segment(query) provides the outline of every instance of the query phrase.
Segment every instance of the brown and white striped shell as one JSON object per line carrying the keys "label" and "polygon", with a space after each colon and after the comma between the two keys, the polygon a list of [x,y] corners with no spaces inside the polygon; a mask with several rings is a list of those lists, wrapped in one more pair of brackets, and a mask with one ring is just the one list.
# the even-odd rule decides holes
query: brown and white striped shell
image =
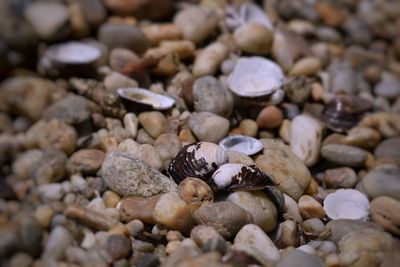
{"label": "brown and white striped shell", "polygon": [[228,155],[219,145],[209,142],[199,142],[185,146],[181,149],[168,167],[168,173],[174,180],[178,184],[187,177],[195,177],[208,182],[213,172],[221,165],[228,162]]}

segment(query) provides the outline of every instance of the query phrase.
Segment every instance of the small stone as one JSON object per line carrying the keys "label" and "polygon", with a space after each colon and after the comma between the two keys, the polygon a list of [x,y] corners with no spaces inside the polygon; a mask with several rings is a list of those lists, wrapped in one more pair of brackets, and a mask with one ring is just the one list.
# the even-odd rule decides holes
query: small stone
{"label": "small stone", "polygon": [[[151,137],[144,128],[140,128],[142,129],[139,129],[138,134],[136,140],[138,144],[154,144],[155,139]],[[137,149],[139,148],[138,146]]]}
{"label": "small stone", "polygon": [[126,48],[131,50],[139,54],[143,54],[147,50],[148,46],[148,42],[147,38],[140,28],[134,26],[121,24],[111,23],[106,23],[101,25],[98,31],[98,37],[99,41],[105,45],[111,50],[114,48]]}
{"label": "small stone", "polygon": [[345,92],[348,94],[352,95],[357,93],[356,81],[353,78],[355,74],[353,69],[349,62],[345,61],[341,62],[332,62],[328,69],[330,76],[329,88],[329,92],[336,93],[341,92]]}
{"label": "small stone", "polygon": [[176,40],[181,39],[182,35],[182,33],[180,29],[174,24],[170,23],[161,23],[157,24],[153,24],[143,25],[141,28],[147,37],[149,41],[151,46],[155,46],[159,45],[162,41],[171,40]]}
{"label": "small stone", "polygon": [[258,133],[258,125],[256,121],[249,119],[245,119],[240,122],[239,127],[241,130],[242,134],[248,136],[252,137],[256,137]]}
{"label": "small stone", "polygon": [[225,137],[228,132],[229,128],[229,121],[224,118],[209,112],[195,112],[190,115],[189,124],[190,128],[196,137],[201,141],[206,141],[210,142],[217,143],[224,137]]}
{"label": "small stone", "polygon": [[110,188],[121,196],[127,196],[131,195],[149,197],[163,192],[176,191],[178,186],[170,179],[148,165],[141,160],[127,153],[115,152],[111,152],[106,158],[103,163],[100,172],[101,177]]}
{"label": "small stone", "polygon": [[149,112],[143,112],[138,116],[139,122],[143,127],[146,131],[152,138],[156,138],[165,132],[166,123],[167,123],[165,118],[163,114],[161,112],[157,111],[151,111]]}
{"label": "small stone", "polygon": [[139,146],[138,155],[139,158],[147,164],[153,168],[160,170],[162,166],[162,161],[158,152],[152,145],[148,144],[143,144]]}
{"label": "small stone", "polygon": [[316,5],[316,10],[320,18],[323,22],[325,24],[328,26],[335,27],[341,26],[344,22],[346,18],[345,13],[337,7],[334,5],[327,2],[321,2]]}
{"label": "small stone", "polygon": [[35,217],[36,219],[43,228],[47,228],[50,224],[52,220],[54,213],[53,209],[46,205],[41,205],[43,206],[39,206],[35,211]]}
{"label": "small stone", "polygon": [[399,165],[400,165],[400,137],[392,137],[394,138],[389,138],[381,142],[376,148],[374,152],[374,155],[377,160],[385,160],[391,161]]}
{"label": "small stone", "polygon": [[155,224],[153,216],[155,206],[157,203],[161,195],[157,195],[152,197],[146,198],[133,196],[125,198],[120,202],[119,208],[120,217],[123,222],[128,222],[134,220],[139,220],[145,223],[151,224]]}
{"label": "small stone", "polygon": [[284,255],[281,259],[275,266],[278,267],[286,267],[290,266],[303,267],[323,267],[324,265],[323,261],[317,256],[294,249],[288,253]]}
{"label": "small stone", "polygon": [[[291,77],[288,77],[285,82],[283,89],[285,92],[287,96],[291,101],[293,103],[302,103],[306,101],[309,97],[311,93],[312,87],[304,76],[295,76]],[[290,118],[291,117],[287,115],[287,117],[289,117]]]}
{"label": "small stone", "polygon": [[188,177],[179,183],[179,192],[180,198],[186,202],[191,210],[192,213],[204,204],[207,203],[212,203],[214,199],[213,191],[208,184],[204,181],[200,179],[192,177]]}
{"label": "small stone", "polygon": [[298,204],[300,212],[303,217],[307,219],[312,218],[319,218],[321,219],[325,217],[325,211],[320,203],[312,197],[307,195],[304,195],[299,199]]}
{"label": "small stone", "polygon": [[400,170],[398,167],[391,165],[383,165],[383,166],[376,168],[363,177],[362,181],[362,185],[369,197],[373,199],[380,196],[386,196],[391,197],[395,199],[400,200],[400,196],[398,193],[400,189]]}
{"label": "small stone", "polygon": [[63,187],[61,183],[52,183],[48,184],[45,184],[41,185],[37,188],[40,198],[44,201],[50,201],[59,200],[63,197],[65,193]]}
{"label": "small stone", "polygon": [[72,154],[68,162],[67,170],[71,173],[81,172],[84,175],[95,175],[100,168],[106,156],[106,155],[103,151],[96,149],[81,149]]}
{"label": "small stone", "polygon": [[41,243],[44,233],[38,221],[34,217],[29,214],[21,212],[14,215],[13,222],[17,227],[18,241],[17,247],[21,250],[26,252],[32,256],[37,257],[39,256],[42,249]]}
{"label": "small stone", "polygon": [[266,266],[273,265],[280,260],[280,255],[276,247],[272,241],[259,226],[252,224],[247,224],[238,232],[234,240],[233,249],[237,250],[242,251],[256,258],[261,263]]}
{"label": "small stone", "polygon": [[298,247],[300,243],[299,231],[299,227],[297,223],[295,221],[291,220],[285,220],[284,222],[280,223],[277,229],[277,233],[274,242],[278,247],[279,248],[284,248],[289,246]]}
{"label": "small stone", "polygon": [[144,225],[142,221],[138,220],[133,220],[126,224],[126,226],[129,232],[130,236],[134,237],[138,234],[144,230]]}
{"label": "small stone", "polygon": [[[160,19],[170,14],[173,10],[173,6],[174,2],[171,0],[146,0],[142,1],[132,0],[105,0],[104,3],[109,10],[114,14],[121,16],[132,16],[139,19],[149,19],[151,20],[156,19]],[[158,8],[153,8],[156,4]]]}
{"label": "small stone", "polygon": [[203,49],[196,57],[194,62],[192,71],[194,76],[198,77],[208,75],[215,75],[220,66],[225,58],[227,57],[228,53],[228,47],[224,43],[218,42],[214,42],[216,43],[212,43]]}
{"label": "small stone", "polygon": [[181,142],[176,134],[172,133],[163,133],[165,134],[161,134],[155,141],[154,144],[153,144],[159,155],[159,156],[163,162],[163,168],[167,169],[167,167],[175,156],[178,153],[182,146]]}
{"label": "small stone", "polygon": [[64,152],[58,149],[45,149],[43,155],[40,160],[36,166],[35,172],[33,173],[32,178],[34,178],[38,184],[43,184],[55,182],[59,181],[63,178],[66,173],[67,157]]}
{"label": "small stone", "polygon": [[50,259],[60,260],[64,257],[66,249],[70,246],[72,245],[72,237],[68,230],[62,226],[55,226],[57,227],[53,228],[51,232],[48,240],[44,249],[42,256],[46,258],[52,258]]}
{"label": "small stone", "polygon": [[174,192],[170,192],[162,195],[159,200],[155,206],[153,216],[154,220],[158,223],[167,227],[171,229],[178,230],[184,233],[188,233],[193,226],[193,220],[191,212],[188,204],[179,197],[178,193]]}
{"label": "small stone", "polygon": [[33,176],[34,173],[42,158],[44,153],[40,150],[38,149],[32,149],[24,152],[18,155],[17,159],[13,162],[12,166],[12,170],[14,174],[18,176],[21,179],[25,180]]}
{"label": "small stone", "polygon": [[168,254],[170,254],[180,248],[181,248],[182,244],[182,242],[178,240],[172,240],[174,241],[169,241],[167,245],[166,244],[165,252]]}
{"label": "small stone", "polygon": [[361,127],[357,126],[350,129],[350,130],[345,137],[340,140],[340,143],[345,145],[354,146],[370,150],[371,149],[375,148],[379,143],[381,139],[381,136],[379,132],[374,129],[367,127]]}
{"label": "small stone", "polygon": [[252,215],[253,219],[253,223],[259,226],[264,232],[269,232],[275,228],[277,221],[277,210],[275,206],[271,200],[261,191],[235,191],[228,196],[226,200],[233,202],[247,211]]}
{"label": "small stone", "polygon": [[[134,87],[138,87],[139,85],[136,81],[122,74],[112,71],[114,72],[109,73],[104,79],[104,85],[108,91],[114,92],[118,89],[121,88]],[[115,57],[115,53],[113,56]]]}
{"label": "small stone", "polygon": [[297,202],[292,198],[289,196],[285,194],[283,194],[284,196],[284,211],[283,218],[287,219],[288,220],[293,220],[299,223],[303,222],[303,220],[301,216]]}
{"label": "small stone", "polygon": [[138,117],[133,113],[127,113],[126,115],[125,113],[123,120],[125,129],[128,130],[132,138],[136,138],[138,130],[138,126],[139,122]]}
{"label": "small stone", "polygon": [[247,23],[237,28],[234,32],[234,37],[236,42],[238,46],[243,52],[262,55],[267,55],[271,51],[273,32],[269,28],[259,23],[255,22],[250,22],[252,23]]}
{"label": "small stone", "polygon": [[325,226],[323,222],[320,219],[316,218],[310,218],[312,219],[308,219],[303,222],[303,229],[304,231],[307,235],[318,236],[325,230]]}
{"label": "small stone", "polygon": [[125,258],[129,256],[131,252],[131,243],[129,239],[122,235],[110,235],[107,241],[107,251],[113,261],[117,261],[116,260]]}
{"label": "small stone", "polygon": [[379,96],[383,97],[387,99],[396,99],[400,94],[400,82],[398,79],[394,78],[389,78],[383,80],[375,86],[374,91],[377,96]]}
{"label": "small stone", "polygon": [[121,200],[121,199],[115,192],[111,191],[106,191],[103,195],[102,197],[105,205],[105,207],[109,208],[113,208],[117,206],[117,205]]}
{"label": "small stone", "polygon": [[295,76],[303,76],[301,75],[307,76],[311,76],[316,75],[318,71],[320,71],[322,64],[320,60],[316,57],[305,57],[296,62],[291,69],[289,73],[290,75]]}
{"label": "small stone", "polygon": [[214,240],[218,240],[224,242],[226,242],[225,241],[221,235],[211,226],[205,225],[198,225],[193,228],[190,234],[191,239],[201,248],[203,248],[208,244],[206,243],[213,242]]}
{"label": "small stone", "polygon": [[229,117],[233,109],[233,97],[230,91],[225,87],[215,78],[211,76],[206,76],[196,80],[193,85],[194,109],[198,112],[211,112],[217,115],[225,117]]}
{"label": "small stone", "polygon": [[267,106],[259,113],[256,121],[259,128],[273,128],[277,127],[282,123],[283,119],[283,114],[281,110],[274,106]]}
{"label": "small stone", "polygon": [[198,6],[194,6],[185,9],[176,14],[174,18],[174,24],[182,30],[184,39],[189,40],[196,44],[203,42],[206,38],[216,30],[219,21],[218,14],[212,9],[207,8]]}
{"label": "small stone", "polygon": [[387,231],[395,235],[400,235],[400,201],[390,197],[382,196],[383,197],[378,197],[371,201],[370,212],[373,221],[374,221],[383,227]]}
{"label": "small stone", "polygon": [[321,154],[323,158],[327,159],[328,161],[342,166],[359,167],[364,165],[367,158],[367,152],[361,149],[354,147],[345,145],[333,144],[328,144],[321,147]]}
{"label": "small stone", "polygon": [[291,133],[290,143],[290,147],[294,154],[308,166],[314,165],[318,160],[321,141],[323,128],[321,123],[313,117],[306,115],[299,115],[294,118],[291,123],[290,133]]}
{"label": "small stone", "polygon": [[9,267],[31,267],[34,260],[30,255],[23,252],[16,253],[18,254],[13,255],[8,264]]}
{"label": "small stone", "polygon": [[243,153],[239,152],[231,151],[227,151],[229,163],[237,163],[247,165],[255,165],[255,163],[253,159],[249,156]]}
{"label": "small stone", "polygon": [[360,126],[370,127],[376,129],[386,138],[395,137],[400,135],[400,114],[392,112],[377,112],[365,116],[358,124]]}
{"label": "small stone", "polygon": [[202,224],[209,225],[215,228],[223,237],[228,239],[233,237],[243,226],[249,223],[252,223],[253,219],[250,213],[245,210],[232,202],[226,201],[219,202],[208,204],[203,205],[195,212],[193,216],[197,224]]}
{"label": "small stone", "polygon": [[329,169],[325,171],[324,180],[328,187],[333,188],[352,188],[357,182],[357,175],[353,169],[346,167],[340,167],[342,168]]}
{"label": "small stone", "polygon": [[176,240],[181,241],[185,238],[184,237],[179,231],[171,230],[167,232],[166,238],[168,241],[172,241]]}

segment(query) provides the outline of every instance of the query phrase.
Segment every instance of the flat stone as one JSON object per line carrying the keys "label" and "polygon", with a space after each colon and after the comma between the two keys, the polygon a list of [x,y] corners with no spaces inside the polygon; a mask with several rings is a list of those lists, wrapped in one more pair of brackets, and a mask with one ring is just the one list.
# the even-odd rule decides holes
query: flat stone
{"label": "flat stone", "polygon": [[370,172],[362,179],[362,183],[363,187],[370,198],[375,198],[381,196],[386,196],[394,198],[400,201],[400,196],[398,193],[400,189],[400,169],[393,165],[385,165],[376,168]]}
{"label": "flat stone", "polygon": [[400,137],[392,137],[394,138],[389,138],[381,142],[376,148],[374,152],[375,158],[378,160],[387,160],[392,161],[399,165],[400,165]]}
{"label": "flat stone", "polygon": [[290,252],[284,255],[280,261],[274,266],[279,267],[290,267],[294,266],[299,267],[321,267],[325,266],[322,260],[319,257],[295,249]]}
{"label": "flat stone", "polygon": [[193,112],[190,117],[189,121],[189,125],[195,136],[201,141],[206,141],[210,142],[217,143],[224,137],[225,137],[228,132],[230,123],[227,119],[209,112]]}
{"label": "flat stone", "polygon": [[383,197],[378,197],[374,199],[371,203],[370,212],[372,218],[375,222],[379,224],[387,231],[391,233],[396,235],[400,235],[400,201],[390,197],[382,196]]}
{"label": "flat stone", "polygon": [[95,175],[100,168],[106,156],[106,155],[103,151],[96,149],[83,149],[79,150],[72,154],[68,162],[68,166],[67,167],[70,173],[74,173],[79,172],[85,175]]}
{"label": "flat stone", "polygon": [[321,153],[322,157],[329,161],[333,163],[341,166],[358,167],[363,166],[368,156],[367,152],[359,148],[354,147],[345,145],[333,144],[328,144],[321,147]]}

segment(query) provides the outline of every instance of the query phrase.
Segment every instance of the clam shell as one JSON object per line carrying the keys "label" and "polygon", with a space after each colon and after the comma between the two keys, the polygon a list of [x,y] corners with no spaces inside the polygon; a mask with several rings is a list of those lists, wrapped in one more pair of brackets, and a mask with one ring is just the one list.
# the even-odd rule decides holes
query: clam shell
{"label": "clam shell", "polygon": [[224,150],[229,151],[239,152],[243,153],[247,155],[253,155],[257,153],[263,149],[262,143],[258,140],[254,138],[249,136],[237,135],[232,135],[234,136],[229,136],[220,141],[219,144]]}
{"label": "clam shell", "polygon": [[195,177],[203,180],[208,181],[214,171],[221,165],[228,162],[228,156],[226,152],[219,146],[213,143],[207,142],[198,142],[198,143],[186,145],[178,152],[176,156],[171,163],[168,168],[168,173],[178,184],[187,177]]}
{"label": "clam shell", "polygon": [[80,42],[68,42],[66,43],[54,45],[48,48],[46,52],[50,60],[54,61],[58,63],[69,64],[87,64],[95,61],[100,58],[101,54],[100,49],[92,45]]}
{"label": "clam shell", "polygon": [[260,57],[242,57],[237,61],[234,69],[228,78],[228,85],[230,90],[238,96],[249,98],[253,98],[272,95],[276,91],[281,88],[283,84],[284,74],[280,66],[271,60]]}
{"label": "clam shell", "polygon": [[156,93],[145,89],[139,88],[118,88],[117,92],[122,101],[122,102],[127,110],[135,112],[135,111],[150,110],[166,110],[171,108],[175,104],[175,100],[173,98]]}
{"label": "clam shell", "polygon": [[353,219],[351,220],[365,219],[368,217],[370,204],[368,198],[364,194],[357,190],[351,189],[340,189],[330,194],[324,199],[324,208],[328,217],[332,219]]}

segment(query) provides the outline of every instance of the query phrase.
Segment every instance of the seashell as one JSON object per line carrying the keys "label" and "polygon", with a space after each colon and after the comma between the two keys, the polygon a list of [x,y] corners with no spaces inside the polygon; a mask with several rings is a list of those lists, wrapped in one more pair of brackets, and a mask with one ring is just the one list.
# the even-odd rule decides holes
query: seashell
{"label": "seashell", "polygon": [[366,112],[372,109],[373,106],[371,102],[363,98],[357,96],[349,95],[337,95],[332,101],[328,103],[323,112],[322,118],[327,127],[334,131],[339,132],[346,132],[358,123],[358,122],[364,114]]}
{"label": "seashell", "polygon": [[273,26],[270,20],[264,11],[260,7],[255,4],[251,3],[244,3],[238,7],[230,6],[226,10],[226,14],[225,21],[227,25],[232,31],[239,27],[248,23],[254,22],[261,24],[265,26],[272,31]]}
{"label": "seashell", "polygon": [[357,190],[351,189],[340,189],[330,194],[324,199],[324,208],[328,217],[332,219],[353,219],[351,220],[365,219],[368,217],[369,209],[370,204],[368,198],[364,194]]}
{"label": "seashell", "polygon": [[139,88],[118,88],[117,92],[123,104],[127,110],[132,112],[148,110],[166,110],[171,108],[175,104],[175,100],[173,98],[150,91],[145,89]]}
{"label": "seashell", "polygon": [[178,184],[187,177],[193,177],[208,181],[215,170],[221,165],[228,162],[228,155],[221,147],[213,143],[207,142],[198,142],[198,143],[186,145],[180,150],[172,161],[168,168],[168,173],[174,180]]}
{"label": "seashell", "polygon": [[229,136],[220,141],[219,144],[225,151],[230,151],[239,152],[243,153],[247,155],[253,155],[257,153],[262,150],[263,147],[261,142],[253,137],[240,135],[232,135],[234,136]]}

